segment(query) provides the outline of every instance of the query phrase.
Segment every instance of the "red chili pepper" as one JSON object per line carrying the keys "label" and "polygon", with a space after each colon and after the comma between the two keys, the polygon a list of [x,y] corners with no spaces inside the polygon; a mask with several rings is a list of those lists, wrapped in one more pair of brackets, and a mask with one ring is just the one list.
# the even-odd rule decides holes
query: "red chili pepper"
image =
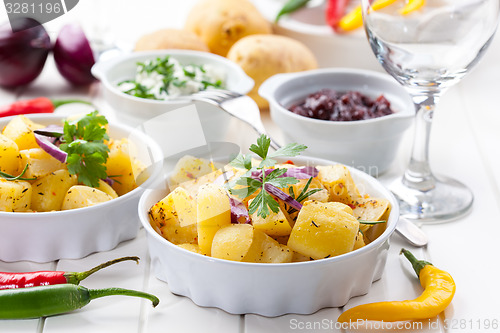
{"label": "red chili pepper", "polygon": [[64,104],[75,103],[82,103],[92,105],[89,102],[81,100],[52,100],[48,98],[44,97],[40,97],[34,99],[17,101],[9,105],[4,106],[0,106],[0,117],[12,116],[24,114],[48,113],[52,113],[58,107]]}
{"label": "red chili pepper", "polygon": [[20,273],[0,272],[0,290],[7,289],[12,289],[39,286],[60,284],[64,284],[68,283],[78,285],[80,281],[86,278],[90,275],[104,268],[119,262],[130,260],[139,261],[139,257],[124,257],[112,260],[97,266],[85,272],[74,272],[50,271],[24,272]]}
{"label": "red chili pepper", "polygon": [[286,160],[288,161],[284,162],[284,164],[289,164],[294,165],[294,162],[290,160]]}
{"label": "red chili pepper", "polygon": [[332,27],[335,31],[339,31],[339,23],[345,12],[348,1],[349,0],[328,0],[327,2],[326,15],[326,21],[328,25]]}

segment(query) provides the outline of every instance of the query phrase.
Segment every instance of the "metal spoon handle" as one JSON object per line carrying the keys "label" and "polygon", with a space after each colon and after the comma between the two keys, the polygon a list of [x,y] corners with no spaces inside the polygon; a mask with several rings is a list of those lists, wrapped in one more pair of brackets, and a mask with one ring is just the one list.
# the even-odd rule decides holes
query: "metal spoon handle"
{"label": "metal spoon handle", "polygon": [[427,245],[428,241],[427,235],[419,228],[413,223],[405,218],[400,217],[396,229],[397,232],[411,244],[418,247],[422,247]]}

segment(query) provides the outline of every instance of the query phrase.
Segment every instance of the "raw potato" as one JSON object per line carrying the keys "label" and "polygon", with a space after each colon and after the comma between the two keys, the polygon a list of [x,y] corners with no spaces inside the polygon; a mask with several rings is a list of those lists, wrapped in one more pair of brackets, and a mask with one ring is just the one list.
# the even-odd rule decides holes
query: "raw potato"
{"label": "raw potato", "polygon": [[145,51],[167,49],[183,49],[209,52],[208,46],[194,33],[190,31],[179,29],[161,29],[145,35],[140,38],[136,43],[135,47],[135,51]]}
{"label": "raw potato", "polygon": [[254,230],[254,235],[253,239],[252,244],[247,254],[243,260],[244,262],[267,263],[287,263],[292,261],[293,253],[287,245],[281,244],[263,232],[259,230]]}
{"label": "raw potato", "polygon": [[304,204],[297,218],[297,220],[292,230],[288,243],[288,247],[301,254],[316,259],[321,259],[335,256],[352,251],[359,228],[359,223],[354,216],[339,208],[339,206],[331,203],[324,203],[313,201],[307,201]]}
{"label": "raw potato", "polygon": [[240,39],[246,36],[257,34],[268,34],[272,33],[271,25],[254,6],[249,0],[202,0],[195,5],[189,13],[185,25],[185,29],[194,33],[200,37],[208,46],[211,52],[222,56],[226,56],[232,45]]}
{"label": "raw potato", "polygon": [[[290,234],[292,228],[289,222],[285,216],[281,209],[276,213],[270,211],[269,215],[265,218],[263,218],[256,212],[250,215],[254,228],[261,231],[265,232],[268,236],[286,236]],[[252,199],[249,204],[254,200]]]}
{"label": "raw potato", "polygon": [[255,82],[253,89],[247,95],[252,97],[260,108],[265,109],[269,107],[268,102],[258,94],[258,90],[261,84],[267,79],[275,74],[304,71],[318,68],[317,62],[314,55],[305,45],[298,41],[288,37],[275,35],[254,35],[243,38],[235,43],[227,54],[227,58],[238,64]]}
{"label": "raw potato", "polygon": [[17,180],[13,181],[9,181],[4,179],[0,177],[0,211],[11,212],[25,212],[30,211],[30,207],[32,192],[32,187],[30,183],[26,181]]}
{"label": "raw potato", "polygon": [[19,170],[20,166],[20,159],[19,150],[17,144],[13,140],[8,137],[4,135],[0,134],[0,171],[1,171],[14,176],[18,175],[22,170]]}
{"label": "raw potato", "polygon": [[19,150],[21,150],[40,147],[36,142],[35,137],[33,131],[37,129],[44,128],[45,126],[37,124],[27,118],[23,115],[19,115],[11,120],[5,127],[1,133],[14,141],[17,145]]}
{"label": "raw potato", "polygon": [[68,210],[92,206],[101,203],[112,200],[113,198],[107,194],[95,188],[90,187],[81,185],[76,185],[69,188],[63,200],[61,210]]}
{"label": "raw potato", "polygon": [[198,237],[196,224],[191,224],[186,226],[182,226],[178,217],[178,211],[175,200],[179,192],[183,190],[179,188],[173,191],[151,208],[149,214],[152,226],[157,230],[159,230],[162,236],[174,244],[192,243],[196,243]]}
{"label": "raw potato", "polygon": [[64,169],[66,168],[66,164],[62,163],[40,148],[33,148],[29,149],[20,151],[21,161],[21,171],[28,164],[25,174],[22,176],[25,178],[40,178],[45,176],[57,170]]}
{"label": "raw potato", "polygon": [[217,231],[213,239],[211,251],[211,256],[216,258],[237,261],[242,261],[247,254],[252,244],[254,233],[254,228],[249,224],[231,224],[224,226]]}
{"label": "raw potato", "polygon": [[197,197],[197,220],[198,242],[201,252],[209,256],[211,253],[212,242],[215,234],[222,226],[231,224],[231,218],[229,198],[223,189],[213,184],[207,184],[207,185],[200,187]]}
{"label": "raw potato", "polygon": [[77,184],[77,176],[71,174],[65,169],[60,169],[37,180],[32,184],[32,188],[34,189],[31,200],[31,209],[38,212],[57,211],[61,210],[62,204],[68,190],[73,186]]}

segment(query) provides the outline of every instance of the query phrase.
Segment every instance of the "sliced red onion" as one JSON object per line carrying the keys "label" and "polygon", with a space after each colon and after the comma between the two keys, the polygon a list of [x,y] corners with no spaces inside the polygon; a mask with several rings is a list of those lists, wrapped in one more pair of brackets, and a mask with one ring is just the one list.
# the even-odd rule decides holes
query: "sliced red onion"
{"label": "sliced red onion", "polygon": [[112,178],[108,177],[105,179],[102,180],[108,184],[108,185],[112,186],[114,183],[115,182]]}
{"label": "sliced red onion", "polygon": [[283,191],[275,186],[268,183],[266,183],[265,185],[264,183],[264,188],[268,193],[284,202],[288,205],[296,209],[296,210],[300,210],[302,208],[302,204],[301,204]]}
{"label": "sliced red onion", "polygon": [[67,153],[63,151],[52,142],[50,141],[53,137],[44,135],[39,133],[38,131],[34,131],[34,135],[37,143],[40,147],[41,148],[50,155],[55,158],[59,161],[63,163],[65,163],[67,159]]}
{"label": "sliced red onion", "polygon": [[245,205],[241,202],[233,198],[230,198],[231,218],[231,223],[236,224],[250,224],[251,222],[248,211]]}
{"label": "sliced red onion", "polygon": [[303,166],[305,167],[297,168],[288,168],[286,172],[284,173],[282,177],[294,177],[297,179],[308,179],[312,177],[316,177],[319,173],[318,169],[312,166]]}

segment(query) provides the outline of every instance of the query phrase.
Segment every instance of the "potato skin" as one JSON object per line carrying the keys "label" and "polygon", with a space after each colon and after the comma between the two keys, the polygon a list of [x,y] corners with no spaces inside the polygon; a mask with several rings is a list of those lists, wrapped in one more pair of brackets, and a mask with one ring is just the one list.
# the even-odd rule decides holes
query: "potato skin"
{"label": "potato skin", "polygon": [[208,46],[194,32],[181,29],[162,29],[142,36],[136,43],[135,47],[135,51],[145,51],[167,49],[182,49],[209,52]]}
{"label": "potato skin", "polygon": [[185,29],[198,35],[208,46],[211,52],[225,57],[233,44],[243,37],[255,34],[268,34],[272,33],[271,25],[254,6],[249,0],[202,0],[195,5],[189,13],[185,25]]}
{"label": "potato skin", "polygon": [[241,39],[233,45],[227,55],[228,59],[236,63],[254,80],[255,84],[253,88],[248,94],[257,104],[259,108],[266,109],[269,107],[268,102],[258,94],[258,89],[263,82],[270,77],[276,74],[304,71],[318,68],[316,57],[305,45],[298,41],[288,37],[275,35],[252,35]]}

